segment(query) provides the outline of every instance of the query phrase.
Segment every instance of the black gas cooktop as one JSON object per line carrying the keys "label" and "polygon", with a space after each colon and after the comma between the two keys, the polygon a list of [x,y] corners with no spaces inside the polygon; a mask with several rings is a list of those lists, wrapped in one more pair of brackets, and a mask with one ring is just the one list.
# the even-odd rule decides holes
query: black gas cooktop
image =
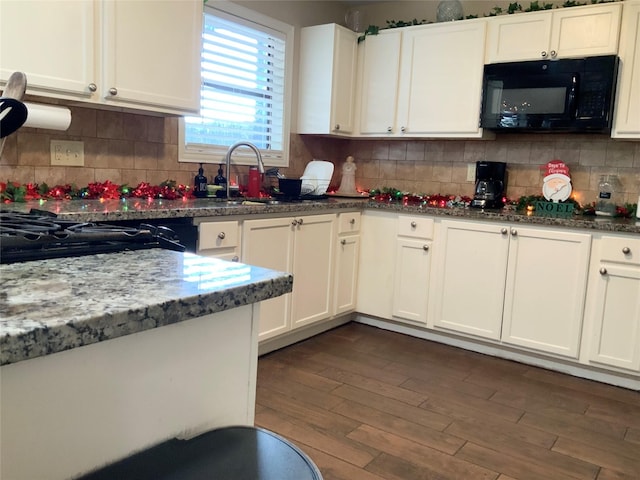
{"label": "black gas cooktop", "polygon": [[0,212],[0,263],[13,263],[25,261],[86,255],[91,254],[155,248],[164,248],[183,252],[186,248],[179,243],[174,232],[169,228],[141,223],[137,226],[127,226],[74,221],[61,219],[50,213],[32,209],[31,213]]}

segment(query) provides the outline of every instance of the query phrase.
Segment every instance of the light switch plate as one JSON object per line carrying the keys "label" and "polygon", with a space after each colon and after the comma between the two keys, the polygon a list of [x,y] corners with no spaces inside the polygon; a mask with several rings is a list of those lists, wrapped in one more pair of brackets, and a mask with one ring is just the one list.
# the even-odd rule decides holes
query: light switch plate
{"label": "light switch plate", "polygon": [[50,144],[51,160],[51,165],[58,166],[84,166],[84,142],[80,141],[71,141],[51,140]]}
{"label": "light switch plate", "polygon": [[475,180],[475,164],[471,163],[468,163],[467,168],[467,176],[466,180],[472,182],[476,181]]}

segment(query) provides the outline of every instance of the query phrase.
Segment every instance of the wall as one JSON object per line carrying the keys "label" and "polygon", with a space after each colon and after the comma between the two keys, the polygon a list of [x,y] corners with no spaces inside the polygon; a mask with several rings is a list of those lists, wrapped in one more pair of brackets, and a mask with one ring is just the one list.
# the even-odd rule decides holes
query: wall
{"label": "wall", "polygon": [[[474,183],[466,181],[467,164],[480,159],[509,162],[508,194],[511,198],[540,193],[542,181],[539,166],[553,159],[561,159],[569,165],[579,202],[589,202],[594,198],[600,173],[618,174],[621,178],[624,201],[636,203],[640,190],[640,142],[615,141],[600,135],[499,135],[492,141],[398,141],[349,140],[293,135],[290,144],[290,168],[284,172],[291,176],[301,174],[307,162],[315,158],[333,161],[336,165],[333,183],[339,185],[341,165],[347,155],[354,155],[357,166],[356,185],[363,189],[387,186],[418,193],[431,193],[472,195]],[[53,185],[68,183],[84,186],[91,182],[110,180],[116,183],[134,185],[144,181],[156,184],[168,179],[191,184],[198,165],[177,162],[178,120],[174,117],[160,117],[140,114],[71,106],[72,114],[71,126],[67,133],[24,128],[8,137],[0,161],[0,181],[32,182]],[[347,8],[338,2],[237,2],[298,26],[329,21],[340,22]],[[53,139],[81,140],[85,142],[85,167],[50,167],[49,141]],[[380,15],[398,20],[419,17],[416,9],[430,7],[433,11],[435,2],[379,2],[361,8],[380,9],[387,5]],[[495,5],[507,6],[508,2],[464,2],[466,12],[472,6],[480,12],[487,12]],[[205,165],[205,175],[211,179],[216,175],[216,166]]]}

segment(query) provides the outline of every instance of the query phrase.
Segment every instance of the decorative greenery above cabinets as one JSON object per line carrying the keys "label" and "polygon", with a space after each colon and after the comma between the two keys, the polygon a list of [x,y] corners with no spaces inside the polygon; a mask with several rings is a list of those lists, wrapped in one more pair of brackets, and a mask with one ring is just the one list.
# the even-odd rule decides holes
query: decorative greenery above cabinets
{"label": "decorative greenery above cabinets", "polygon": [[[508,14],[508,15],[517,13],[550,10],[554,8],[566,8],[580,6],[584,6],[588,4],[599,4],[619,2],[623,0],[590,0],[590,2],[582,2],[574,0],[567,0],[560,6],[554,7],[553,3],[548,3],[544,2],[541,4],[539,0],[530,1],[529,7],[524,8],[520,3],[516,2],[510,3],[506,10],[496,5],[488,14],[481,15],[484,17],[493,17]],[[401,20],[386,20],[386,27],[381,27],[374,25],[369,25],[362,35],[358,37],[358,43],[362,43],[368,35],[377,35],[381,29],[399,28],[403,27],[434,23],[425,19],[419,20],[415,19],[407,21]],[[479,15],[467,15],[464,19],[472,19],[479,18]]]}

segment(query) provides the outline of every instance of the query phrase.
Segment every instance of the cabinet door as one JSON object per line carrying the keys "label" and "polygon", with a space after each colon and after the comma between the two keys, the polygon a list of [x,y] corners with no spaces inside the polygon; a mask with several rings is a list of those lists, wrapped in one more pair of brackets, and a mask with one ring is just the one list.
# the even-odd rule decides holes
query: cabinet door
{"label": "cabinet door", "polygon": [[336,215],[314,215],[296,218],[297,224],[295,230],[293,257],[293,271],[294,279],[291,310],[292,322],[292,329],[330,317],[331,313],[333,267]]}
{"label": "cabinet door", "polygon": [[493,17],[488,19],[487,45],[485,63],[495,63],[528,60],[538,60],[547,57],[551,35],[552,11]]}
{"label": "cabinet door", "polygon": [[391,253],[395,247],[397,227],[397,215],[393,213],[366,211],[362,214],[361,230],[362,234],[360,260],[358,278],[357,310],[362,313],[387,319],[392,319],[392,309],[394,282],[394,257]]}
{"label": "cabinet door", "polygon": [[393,317],[424,325],[427,323],[427,313],[431,260],[431,242],[403,238],[399,238],[397,242],[395,260],[395,282],[393,296]]}
{"label": "cabinet door", "polygon": [[202,29],[202,0],[166,0],[159,2],[129,1],[102,2],[104,35],[103,56],[103,82],[100,93],[107,102],[141,104],[165,108],[169,111],[195,113],[199,112],[200,84],[200,64]]}
{"label": "cabinet door", "polygon": [[43,1],[31,0],[27,1],[0,1],[0,82],[6,82],[13,72],[20,71],[26,74],[28,85],[27,93],[50,95],[56,92],[69,98],[80,97],[90,98],[92,92],[88,89],[91,83],[97,84],[95,59],[95,30],[94,25],[96,4],[92,1],[73,0]]}
{"label": "cabinet door", "polygon": [[569,8],[559,9],[553,12],[553,24],[551,38],[550,49],[557,52],[557,57],[580,57],[602,55],[617,54],[622,4],[615,4],[591,6],[587,8]]}
{"label": "cabinet door", "polygon": [[359,133],[363,135],[386,135],[396,133],[396,117],[401,36],[401,31],[390,31],[367,37],[361,45],[361,66],[359,88]]}
{"label": "cabinet door", "polygon": [[[244,222],[243,229],[242,256],[244,263],[285,272],[292,272],[293,246],[294,227],[291,218],[280,218],[276,219],[269,219],[249,220]],[[291,293],[282,296],[263,301],[260,308],[259,333],[259,341],[290,331],[291,326],[289,319],[289,308]],[[294,277],[294,285],[298,279]]]}
{"label": "cabinet door", "polygon": [[300,47],[300,60],[298,70],[298,133],[309,134],[350,134],[354,127],[354,108],[357,55],[357,33],[336,24],[327,24],[301,28]]}
{"label": "cabinet door", "polygon": [[452,22],[409,29],[403,33],[403,40],[400,79],[400,88],[398,98],[398,122],[401,132],[407,135],[453,137],[480,137],[482,132],[479,126],[479,117],[482,89],[483,61],[486,25],[484,20],[470,20],[463,22]]}
{"label": "cabinet door", "polygon": [[584,307],[591,240],[590,235],[564,232],[512,227],[510,231],[509,260],[506,283],[502,338],[503,342],[574,358],[578,357]]}
{"label": "cabinet door", "polygon": [[640,268],[627,266],[609,265],[601,265],[597,281],[596,296],[591,314],[594,327],[589,358],[592,362],[632,370],[636,372],[640,372]]}
{"label": "cabinet door", "polygon": [[331,97],[331,129],[336,133],[353,133],[355,125],[355,89],[357,58],[357,40],[354,33],[347,29],[337,28],[335,32],[336,47],[334,57],[333,82],[333,89]]}
{"label": "cabinet door", "polygon": [[348,235],[339,238],[336,248],[336,254],[334,284],[334,312],[336,315],[355,310],[356,304],[356,300],[358,273],[358,268],[360,245],[360,235]]}
{"label": "cabinet door", "polygon": [[435,259],[437,266],[432,284],[434,292],[434,326],[496,340],[500,340],[509,239],[506,228],[489,224],[454,221],[442,221],[440,234],[436,235],[435,248],[437,252]]}
{"label": "cabinet door", "polygon": [[621,60],[619,68],[617,95],[614,123],[612,137],[619,138],[640,138],[640,1],[634,1],[626,0],[624,4],[623,18],[621,27],[619,56]]}

